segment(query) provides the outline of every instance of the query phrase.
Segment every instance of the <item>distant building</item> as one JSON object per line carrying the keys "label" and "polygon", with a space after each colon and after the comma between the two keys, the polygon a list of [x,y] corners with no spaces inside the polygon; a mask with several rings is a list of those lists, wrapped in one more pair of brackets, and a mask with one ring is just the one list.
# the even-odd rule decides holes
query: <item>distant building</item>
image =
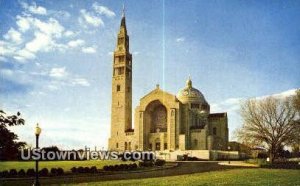
{"label": "distant building", "polygon": [[157,84],[156,88],[140,99],[139,105],[135,108],[134,123],[135,129],[132,128],[132,56],[129,50],[129,37],[127,34],[125,15],[123,11],[120,28],[117,39],[117,45],[113,57],[112,97],[111,114],[111,136],[109,140],[109,150],[123,151],[130,150],[177,151],[176,150],[184,151],[189,150],[227,150],[228,140],[228,124],[227,113],[210,113],[210,106],[200,91],[192,86],[192,79],[188,79],[184,88],[179,91],[176,96],[163,90]]}

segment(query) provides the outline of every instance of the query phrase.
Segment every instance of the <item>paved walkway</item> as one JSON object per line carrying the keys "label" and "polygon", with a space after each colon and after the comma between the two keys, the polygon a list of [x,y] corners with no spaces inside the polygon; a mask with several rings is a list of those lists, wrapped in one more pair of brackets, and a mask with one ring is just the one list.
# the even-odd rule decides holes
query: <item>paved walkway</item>
{"label": "paved walkway", "polygon": [[229,166],[233,166],[248,167],[260,167],[256,164],[254,164],[246,163],[242,161],[225,161],[217,163],[220,165]]}
{"label": "paved walkway", "polygon": [[[91,175],[81,175],[71,176],[53,177],[41,178],[40,181],[42,185],[51,184],[61,184],[76,183],[93,182],[113,180],[137,179],[144,178],[162,177],[167,176],[173,176],[178,175],[198,173],[212,171],[230,169],[241,168],[245,168],[245,165],[239,164],[233,164],[230,166],[222,165],[222,162],[178,162],[177,166],[170,168],[157,170],[147,171],[125,172],[117,172],[113,174],[109,175],[103,175],[99,174]],[[8,180],[0,184],[1,185],[28,185],[32,184],[32,179],[24,179],[22,180]]]}

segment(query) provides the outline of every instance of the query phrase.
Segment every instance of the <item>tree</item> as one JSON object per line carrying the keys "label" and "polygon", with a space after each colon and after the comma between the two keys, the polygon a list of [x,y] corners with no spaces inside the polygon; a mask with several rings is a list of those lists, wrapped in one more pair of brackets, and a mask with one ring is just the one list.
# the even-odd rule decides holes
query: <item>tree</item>
{"label": "tree", "polygon": [[[297,128],[299,129],[295,129],[299,132],[296,133],[295,131],[295,136],[294,136],[292,145],[290,146],[292,146],[292,150],[295,155],[295,156],[299,156],[300,152],[300,127]],[[293,99],[293,103],[294,109],[298,112],[298,116],[300,116],[300,90],[299,88],[296,92],[296,94]],[[300,123],[300,118],[298,117],[296,121],[296,122]]]}
{"label": "tree", "polygon": [[244,102],[241,106],[241,115],[243,120],[243,124],[241,128],[237,130],[237,136],[239,140],[248,143],[258,145],[263,145],[268,149],[270,160],[272,163],[278,156],[282,146],[290,145],[294,140],[295,136],[299,135],[296,130],[299,129],[299,122],[296,122],[297,114],[296,110],[294,108],[292,99],[288,98],[282,100],[276,99],[272,97],[268,97],[260,100],[251,99]]}
{"label": "tree", "polygon": [[300,90],[299,88],[296,92],[296,94],[293,99],[293,104],[297,112],[300,112]]}
{"label": "tree", "polygon": [[7,116],[5,112],[2,110],[0,110],[0,160],[11,160],[16,159],[18,154],[18,150],[26,144],[25,142],[19,142],[15,141],[18,140],[18,136],[14,133],[10,131],[7,127],[10,126],[24,125],[25,124],[25,120],[21,118],[20,117],[21,114],[19,112],[15,115]]}

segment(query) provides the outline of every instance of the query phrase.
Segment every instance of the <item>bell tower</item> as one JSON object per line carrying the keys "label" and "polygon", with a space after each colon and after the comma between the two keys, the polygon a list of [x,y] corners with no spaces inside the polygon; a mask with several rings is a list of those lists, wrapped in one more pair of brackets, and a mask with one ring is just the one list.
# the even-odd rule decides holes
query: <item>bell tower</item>
{"label": "bell tower", "polygon": [[132,56],[129,50],[129,37],[127,34],[125,15],[124,6],[122,16],[119,32],[117,38],[117,42],[115,50],[113,56],[113,64],[112,87],[112,94],[111,117],[111,138],[109,144],[109,149],[120,149],[117,141],[124,136],[126,131],[132,130]]}

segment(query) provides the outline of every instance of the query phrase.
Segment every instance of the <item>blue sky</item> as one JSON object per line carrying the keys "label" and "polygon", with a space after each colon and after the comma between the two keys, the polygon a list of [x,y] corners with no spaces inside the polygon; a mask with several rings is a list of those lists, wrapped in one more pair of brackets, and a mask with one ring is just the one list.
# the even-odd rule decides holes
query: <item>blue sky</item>
{"label": "blue sky", "polygon": [[[211,105],[212,112],[228,112],[230,133],[241,124],[238,112],[240,100],[271,95],[286,96],[294,94],[294,90],[300,87],[300,8],[300,1],[185,1],[181,0],[175,1],[166,0],[142,1],[126,0],[126,18],[130,41],[130,50],[133,55],[133,107],[137,106],[139,99],[153,89],[158,82],[163,89],[175,94],[183,87],[188,76],[192,77],[194,87],[199,89]],[[10,113],[21,112],[26,120],[26,125],[12,128],[19,134],[20,139],[33,145],[33,132],[35,123],[39,122],[42,129],[41,146],[56,145],[63,148],[83,148],[85,144],[89,146],[106,147],[110,131],[110,115],[112,56],[119,26],[123,1],[77,1],[73,0],[57,1],[18,1],[0,0],[0,107]]]}

